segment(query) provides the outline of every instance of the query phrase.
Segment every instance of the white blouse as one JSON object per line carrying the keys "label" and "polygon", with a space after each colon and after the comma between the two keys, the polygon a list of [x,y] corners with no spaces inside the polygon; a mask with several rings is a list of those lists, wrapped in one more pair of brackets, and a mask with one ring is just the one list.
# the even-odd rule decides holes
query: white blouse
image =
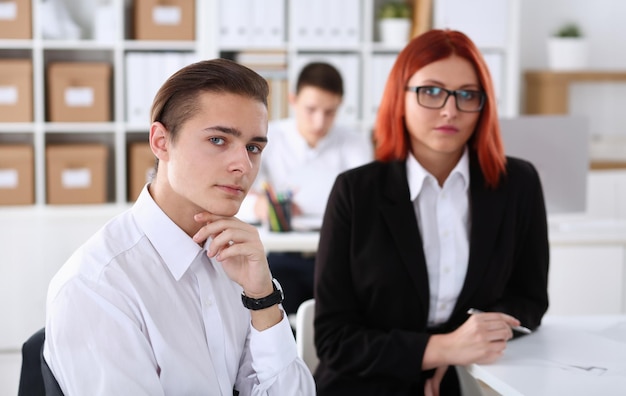
{"label": "white blouse", "polygon": [[411,153],[406,160],[407,172],[410,194],[421,235],[429,280],[430,298],[428,325],[435,326],[447,321],[452,313],[465,280],[469,256],[469,232],[470,228],[469,203],[469,157],[467,148],[441,188],[434,176],[425,170]]}

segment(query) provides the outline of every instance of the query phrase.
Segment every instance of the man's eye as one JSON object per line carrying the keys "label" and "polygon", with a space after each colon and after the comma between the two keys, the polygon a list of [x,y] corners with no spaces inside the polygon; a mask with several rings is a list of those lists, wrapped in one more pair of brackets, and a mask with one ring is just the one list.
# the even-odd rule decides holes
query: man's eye
{"label": "man's eye", "polygon": [[248,151],[255,154],[259,154],[262,152],[262,148],[256,145],[248,145],[247,147]]}
{"label": "man's eye", "polygon": [[214,144],[217,145],[223,145],[225,142],[226,141],[222,138],[218,137],[212,137],[208,139]]}

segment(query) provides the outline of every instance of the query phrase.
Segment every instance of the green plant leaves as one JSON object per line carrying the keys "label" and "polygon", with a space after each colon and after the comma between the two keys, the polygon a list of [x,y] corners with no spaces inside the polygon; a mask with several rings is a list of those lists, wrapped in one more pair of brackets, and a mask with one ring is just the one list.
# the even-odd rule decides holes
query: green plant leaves
{"label": "green plant leaves", "polygon": [[411,18],[411,11],[410,7],[406,3],[400,2],[389,2],[391,3],[386,3],[380,8],[379,13],[379,19],[392,18]]}

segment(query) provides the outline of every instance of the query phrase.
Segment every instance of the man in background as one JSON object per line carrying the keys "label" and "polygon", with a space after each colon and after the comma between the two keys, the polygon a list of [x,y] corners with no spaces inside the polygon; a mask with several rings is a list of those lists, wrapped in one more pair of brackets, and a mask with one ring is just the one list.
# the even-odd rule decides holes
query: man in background
{"label": "man in background", "polygon": [[[295,93],[290,94],[289,100],[294,117],[270,122],[268,133],[269,144],[264,154],[255,187],[242,206],[243,217],[248,217],[243,211],[253,211],[255,219],[265,224],[268,220],[268,202],[262,184],[267,183],[278,193],[291,192],[293,201],[292,215],[310,224],[312,228],[319,228],[329,194],[336,176],[343,171],[365,164],[373,159],[373,150],[370,135],[335,123],[337,113],[342,103],[344,91],[342,76],[334,66],[324,62],[313,62],[304,66],[299,75],[295,87]],[[268,260],[272,274],[280,278],[285,294],[284,306],[287,313],[295,313],[302,302],[313,297],[313,278],[315,255],[308,253],[269,253]]]}

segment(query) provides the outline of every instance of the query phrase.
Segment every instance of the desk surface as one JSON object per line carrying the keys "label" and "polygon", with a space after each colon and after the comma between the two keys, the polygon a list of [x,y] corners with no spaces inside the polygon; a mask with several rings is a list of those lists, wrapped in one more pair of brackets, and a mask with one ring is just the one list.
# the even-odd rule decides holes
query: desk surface
{"label": "desk surface", "polygon": [[[626,220],[620,219],[606,219],[592,218],[582,215],[563,215],[552,217],[549,222],[549,238],[551,246],[586,245],[626,245]],[[259,227],[260,235],[267,251],[285,251],[316,252],[319,241],[319,231],[274,232],[270,232],[265,228]]]}
{"label": "desk surface", "polygon": [[259,228],[259,233],[266,251],[283,252],[316,252],[317,250],[319,239],[319,231],[277,232],[271,232],[263,228]]}
{"label": "desk surface", "polygon": [[626,395],[626,314],[625,315],[603,316],[546,317],[543,324],[535,333],[510,341],[504,356],[495,363],[487,365],[471,365],[467,367],[468,372],[502,394],[507,396],[578,395]]}
{"label": "desk surface", "polygon": [[566,245],[626,245],[626,219],[599,218],[582,214],[576,215],[564,215],[549,216],[549,239],[551,246]]}

